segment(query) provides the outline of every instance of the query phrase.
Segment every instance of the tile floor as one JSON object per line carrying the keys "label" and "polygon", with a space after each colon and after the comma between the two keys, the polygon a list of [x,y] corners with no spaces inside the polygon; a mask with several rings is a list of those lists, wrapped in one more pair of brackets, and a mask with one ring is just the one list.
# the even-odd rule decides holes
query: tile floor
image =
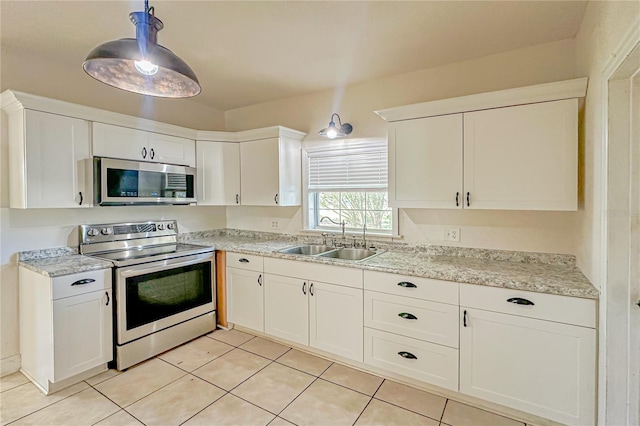
{"label": "tile floor", "polygon": [[520,422],[378,377],[236,330],[224,331],[218,330],[120,373],[111,370],[49,396],[45,396],[19,372],[0,378],[0,424],[5,425],[197,425],[360,425],[495,426],[524,425]]}

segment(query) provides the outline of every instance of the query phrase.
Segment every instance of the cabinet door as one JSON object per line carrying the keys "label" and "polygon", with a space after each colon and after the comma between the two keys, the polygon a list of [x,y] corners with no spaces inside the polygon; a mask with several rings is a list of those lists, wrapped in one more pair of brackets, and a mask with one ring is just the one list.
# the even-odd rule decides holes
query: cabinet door
{"label": "cabinet door", "polygon": [[26,203],[19,202],[15,207],[38,208],[78,207],[90,204],[90,200],[86,199],[85,186],[85,159],[90,158],[90,151],[89,126],[87,121],[58,115],[29,110],[25,110],[26,153],[25,164],[26,183],[23,189],[26,193],[24,199]]}
{"label": "cabinet door", "polygon": [[183,165],[192,167],[196,167],[196,162],[195,141],[193,140],[173,136],[150,132],[148,135],[148,141],[147,148],[150,161],[170,164]]}
{"label": "cabinet door", "polygon": [[566,424],[581,425],[593,425],[595,421],[595,375],[596,371],[595,356],[595,330],[588,328],[461,307],[461,317],[466,311],[466,327],[460,327],[460,392],[528,412]]}
{"label": "cabinet door", "polygon": [[309,327],[307,294],[309,290],[309,282],[302,279],[269,274],[264,279],[265,314],[264,331],[268,334],[305,345],[309,345]]}
{"label": "cabinet door", "polygon": [[[577,153],[578,106],[577,99],[564,100],[466,113],[464,115],[464,176],[465,208],[484,209],[558,210],[577,210]],[[467,191],[470,199],[468,207],[466,203]]]}
{"label": "cabinet door", "polygon": [[148,147],[147,149],[148,132],[129,128],[99,123],[93,123],[93,154],[94,156],[133,160],[140,161],[150,161]]}
{"label": "cabinet door", "polygon": [[250,271],[233,268],[227,268],[226,274],[227,288],[228,321],[235,324],[259,331],[264,331],[263,302],[263,275],[259,272]]}
{"label": "cabinet door", "polygon": [[107,289],[53,301],[54,357],[54,376],[52,381],[57,382],[113,360],[112,333],[112,312],[113,300],[111,291]]}
{"label": "cabinet door", "polygon": [[240,145],[241,173],[241,205],[274,206],[278,205],[279,189],[279,138],[272,138],[257,141],[243,142]]}
{"label": "cabinet door", "polygon": [[396,122],[389,125],[389,205],[396,207],[454,208],[462,208],[462,183],[463,135],[462,114],[441,116]]}
{"label": "cabinet door", "polygon": [[283,206],[297,206],[301,204],[301,165],[302,161],[301,156],[301,144],[300,140],[286,137],[281,137],[279,143],[279,177],[278,200],[278,205]]}
{"label": "cabinet door", "polygon": [[363,290],[318,282],[311,282],[309,292],[309,329],[309,342],[310,346],[347,358],[362,362],[363,358]]}
{"label": "cabinet door", "polygon": [[240,145],[236,143],[197,141],[196,145],[197,155],[197,177],[198,205],[239,205],[240,197]]}

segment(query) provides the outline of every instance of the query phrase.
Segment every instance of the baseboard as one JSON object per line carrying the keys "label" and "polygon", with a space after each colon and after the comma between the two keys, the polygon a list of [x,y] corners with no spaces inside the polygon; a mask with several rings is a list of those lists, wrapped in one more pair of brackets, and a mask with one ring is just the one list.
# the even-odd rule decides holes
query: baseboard
{"label": "baseboard", "polygon": [[21,356],[18,354],[8,357],[4,358],[0,360],[0,377],[2,377],[15,372],[19,371],[21,364]]}

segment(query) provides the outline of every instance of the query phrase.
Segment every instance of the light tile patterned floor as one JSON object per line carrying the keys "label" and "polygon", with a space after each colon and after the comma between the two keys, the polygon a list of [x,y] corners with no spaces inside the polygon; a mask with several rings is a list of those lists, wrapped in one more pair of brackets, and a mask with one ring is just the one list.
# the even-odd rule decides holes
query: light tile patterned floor
{"label": "light tile patterned floor", "polygon": [[123,373],[111,370],[49,396],[44,396],[19,372],[0,379],[0,424],[32,425],[214,425],[340,425],[515,426],[523,423],[350,368],[267,340],[234,330],[226,331],[218,330],[134,367]]}

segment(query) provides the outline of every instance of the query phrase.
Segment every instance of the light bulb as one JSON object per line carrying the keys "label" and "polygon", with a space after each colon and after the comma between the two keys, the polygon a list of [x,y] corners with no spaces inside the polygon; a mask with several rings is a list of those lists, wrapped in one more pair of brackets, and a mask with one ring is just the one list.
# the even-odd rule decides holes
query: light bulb
{"label": "light bulb", "polygon": [[153,75],[157,73],[159,69],[160,68],[156,65],[147,60],[144,60],[140,61],[134,61],[134,64],[136,68],[141,74],[148,75]]}
{"label": "light bulb", "polygon": [[337,132],[335,128],[336,127],[332,127],[326,132],[326,136],[330,139],[335,139],[337,136]]}

